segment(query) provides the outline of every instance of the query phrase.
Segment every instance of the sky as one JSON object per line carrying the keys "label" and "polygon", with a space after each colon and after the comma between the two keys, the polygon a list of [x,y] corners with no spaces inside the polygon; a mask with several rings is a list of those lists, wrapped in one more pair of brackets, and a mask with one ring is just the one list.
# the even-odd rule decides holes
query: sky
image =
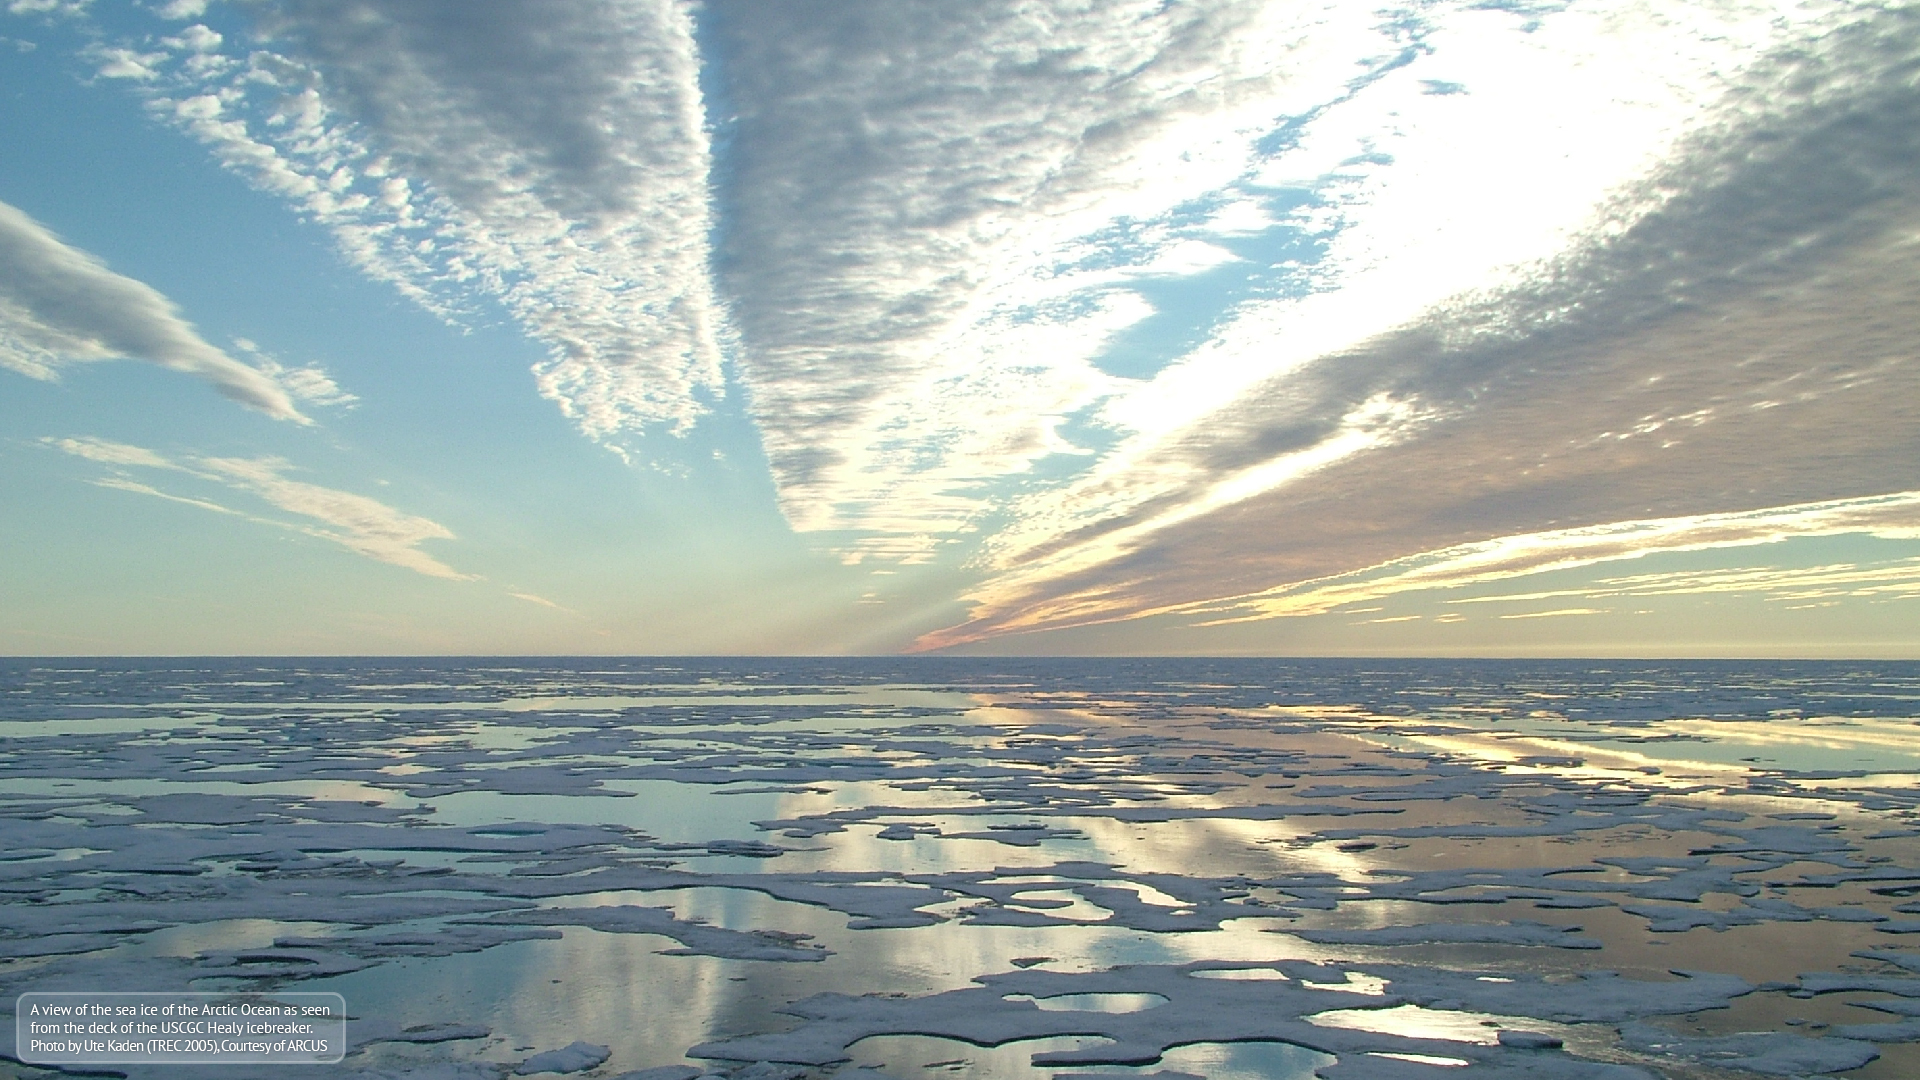
{"label": "sky", "polygon": [[709,0],[0,0],[0,654],[1126,654],[1920,657],[1920,9],[1891,3],[1599,0],[1428,0],[1400,5],[1232,0]]}

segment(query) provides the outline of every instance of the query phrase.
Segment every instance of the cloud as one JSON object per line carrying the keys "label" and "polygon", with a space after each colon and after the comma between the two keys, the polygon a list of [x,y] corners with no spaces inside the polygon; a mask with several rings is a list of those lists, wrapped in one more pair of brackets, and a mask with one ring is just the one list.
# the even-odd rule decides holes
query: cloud
{"label": "cloud", "polygon": [[92,0],[8,0],[7,10],[10,14],[19,15],[76,16],[85,13]]}
{"label": "cloud", "polygon": [[[1316,304],[1338,314],[1377,294],[1353,284],[1299,301],[1292,315],[1255,309],[1164,375],[1155,406],[1178,423],[1124,443],[1076,481],[1031,495],[993,545],[970,623],[921,639],[922,648],[957,644],[999,634],[1112,621],[1327,579],[1423,552],[1535,532],[1791,506],[1906,490],[1920,446],[1920,317],[1905,293],[1919,268],[1920,95],[1903,74],[1920,56],[1920,28],[1911,12],[1852,18],[1777,56],[1752,58],[1685,135],[1539,261],[1506,268],[1488,284],[1421,302],[1401,325],[1367,335],[1298,314]],[[1336,437],[1358,402],[1399,400],[1423,418],[1397,438],[1195,516],[1189,513],[1226,479]],[[1244,358],[1256,373],[1262,337],[1283,362],[1235,382],[1229,362]],[[1477,94],[1421,97],[1436,106],[1475,100]],[[1456,289],[1460,282],[1415,260],[1415,268]]]}
{"label": "cloud", "polygon": [[359,401],[358,396],[342,389],[325,369],[318,365],[307,365],[296,368],[287,367],[263,351],[253,341],[243,338],[236,338],[233,345],[253,358],[254,365],[264,374],[280,385],[293,398],[316,406],[350,408]]}
{"label": "cloud", "polygon": [[416,548],[429,539],[454,539],[454,534],[438,523],[395,510],[371,498],[287,478],[284,474],[291,466],[277,459],[201,458],[196,460],[201,469],[238,489],[250,491],[280,509],[322,522],[327,528],[309,531],[364,556],[428,575],[456,580],[473,580],[473,575],[461,574]]}
{"label": "cloud", "polygon": [[[1183,607],[1180,612],[1203,617],[1205,625],[1280,617],[1321,614],[1407,592],[1459,589],[1538,574],[1660,554],[1767,545],[1802,537],[1862,534],[1888,539],[1920,539],[1920,491],[1884,496],[1769,508],[1753,511],[1660,518],[1508,536],[1412,555],[1336,577]],[[1810,590],[1892,583],[1902,596],[1912,568],[1867,570],[1850,566],[1768,571],[1749,569],[1603,578],[1585,588],[1461,598],[1449,604],[1718,592],[1760,593],[1802,599]]]}
{"label": "cloud", "polygon": [[147,80],[157,77],[153,65],[168,58],[166,53],[141,53],[125,48],[101,48],[94,53],[93,57],[98,64],[97,73],[101,78]]}
{"label": "cloud", "polygon": [[341,389],[324,369],[314,364],[297,368],[287,368],[269,361],[261,364],[263,372],[278,381],[290,395],[302,401],[321,406],[349,407],[359,400],[357,396]]}
{"label": "cloud", "polygon": [[1760,597],[1772,601],[1798,601],[1861,598],[1880,600],[1920,599],[1920,559],[1901,559],[1871,564],[1839,563],[1804,568],[1743,567],[1720,570],[1667,572],[1596,579],[1589,588],[1462,598],[1448,601],[1452,604],[1520,602],[1571,595],[1589,598],[1727,594]]}
{"label": "cloud", "polygon": [[108,465],[163,469],[177,468],[172,462],[148,449],[92,437],[48,439],[47,444],[71,455]]}
{"label": "cloud", "polygon": [[468,320],[495,300],[552,350],[538,383],[593,438],[694,421],[722,386],[721,355],[733,356],[789,522],[850,562],[960,562],[980,572],[968,623],[922,639],[924,648],[1260,596],[1502,537],[1801,505],[1906,490],[1920,447],[1913,278],[1920,197],[1915,15],[1850,2],[1528,5],[1445,2],[1386,12],[1355,4],[855,0],[829,5],[599,0],[547,7],[377,0],[293,0],[254,8],[255,27],[110,42],[152,75],[126,84],[224,161],[330,228],[349,259],[436,311]]}
{"label": "cloud", "polygon": [[[349,258],[442,313],[494,296],[554,350],[539,383],[590,434],[605,440],[658,421],[685,428],[720,387],[720,351],[734,347],[789,522],[852,557],[923,561],[1011,511],[1015,533],[995,543],[996,559],[1216,487],[1218,479],[1156,452],[1266,380],[1383,330],[1511,263],[1554,255],[1614,184],[1652,165],[1731,71],[1807,14],[1764,18],[1738,5],[1674,17],[1630,10],[1524,19],[1480,5],[1442,5],[1417,17],[1340,4],[988,2],[960,5],[866,1],[828,6],[597,0],[549,9],[375,0],[300,0],[257,11],[259,39],[182,32],[141,92],[225,161],[333,228]],[[1116,376],[1105,354],[1162,312],[1153,289],[1250,262],[1226,241],[1286,236],[1326,249],[1297,274],[1253,264],[1284,299],[1230,298],[1206,346],[1155,379]],[[1100,456],[1119,443],[1096,477],[1055,497],[1006,502],[1051,457]],[[1330,436],[1369,392],[1301,417],[1283,454]]]}
{"label": "cloud", "polygon": [[[1335,5],[1295,12],[1234,0],[1175,6],[1137,0],[1091,9],[1071,3],[777,5],[604,0],[541,7],[390,0],[297,0],[250,10],[257,33],[177,35],[102,46],[159,114],[208,145],[220,160],[331,228],[350,260],[442,315],[470,319],[481,300],[497,300],[553,352],[537,381],[590,436],[607,440],[662,422],[684,430],[722,390],[721,353],[732,346],[791,521],[802,530],[848,530],[848,548],[922,559],[989,505],[981,488],[1074,446],[1054,428],[1114,388],[1090,361],[1112,337],[1152,311],[1130,283],[1210,272],[1236,260],[1202,225],[1179,233],[1160,219],[1242,173],[1278,116],[1345,92],[1356,55],[1379,49],[1376,15]],[[728,147],[724,171],[715,174],[709,125]],[[1227,234],[1259,218],[1244,211],[1219,218]],[[730,287],[725,306],[714,293],[716,268]],[[702,76],[722,95],[709,110]],[[737,339],[729,312],[752,325]]]}
{"label": "cloud", "polygon": [[1115,337],[1155,311],[1134,285],[1143,274],[1199,274],[1236,256],[1169,225],[1175,211],[1242,175],[1280,118],[1346,92],[1355,59],[1379,46],[1373,13],[1340,5],[1295,8],[1227,2],[1169,5],[1140,0],[1099,6],[1002,2],[971,4],[708,5],[707,24],[731,112],[721,198],[728,212],[717,266],[741,335],[741,367],[788,518],[801,531],[882,534],[861,544],[915,559],[973,524],[994,500],[991,486],[1075,445],[1056,429],[1120,387],[1095,361]]}
{"label": "cloud", "polygon": [[529,592],[509,590],[508,595],[514,598],[555,610],[576,614],[573,610],[541,596]]}
{"label": "cloud", "polygon": [[122,476],[106,476],[90,481],[94,486],[152,496],[168,501],[191,506],[217,513],[246,518],[246,514],[210,500],[176,495]]}
{"label": "cloud", "polygon": [[[943,538],[992,529],[985,563],[1032,573],[1031,560],[1094,530],[1128,530],[1170,508],[1188,517],[1265,464],[1347,436],[1346,418],[1369,401],[1390,400],[1424,415],[1423,400],[1392,386],[1289,386],[1290,419],[1266,415],[1230,461],[1192,459],[1196,447],[1232,443],[1213,431],[1239,399],[1410,320],[1469,287],[1510,287],[1521,267],[1560,256],[1620,188],[1657,166],[1741,66],[1806,31],[1813,7],[1775,22],[1734,6],[1674,16],[1633,8],[1526,19],[1482,5],[1438,5],[1404,18],[1354,6],[1222,4],[839,5],[828,18],[813,8],[713,4],[707,24],[733,114],[722,175],[726,225],[718,268],[741,334],[741,362],[789,521],[839,546],[924,559]],[[1228,287],[1198,350],[1146,378],[1119,374],[1113,351],[1168,312],[1148,278],[1194,279],[1242,264],[1266,297]],[[1100,462],[1065,487],[1043,477],[1042,462],[1090,449]],[[1259,263],[1225,241],[1251,237],[1250,252],[1292,241],[1297,268]],[[1438,75],[1472,79],[1472,93],[1432,95]],[[1660,202],[1647,197],[1605,219],[1618,228]]]}
{"label": "cloud", "polygon": [[227,397],[276,418],[306,422],[283,387],[265,373],[236,360],[201,339],[165,297],[144,283],[113,273],[92,256],[68,246],[16,208],[0,202],[0,365],[34,378],[51,380],[65,363],[116,358],[141,359],[203,378]]}
{"label": "cloud", "polygon": [[[126,64],[156,112],[210,147],[219,160],[332,230],[342,252],[362,270],[445,317],[469,320],[496,301],[551,352],[535,369],[538,387],[589,435],[608,440],[657,424],[686,428],[724,388],[720,352],[728,331],[709,274],[709,147],[690,6],[671,0],[588,0],[558,5],[474,5],[453,0],[295,0],[250,10],[256,33],[219,35],[199,25],[158,42],[168,54],[101,57]],[[192,18],[194,6],[175,4],[167,13]]]}
{"label": "cloud", "polygon": [[183,474],[255,496],[280,510],[319,524],[292,522],[245,513],[209,500],[182,496],[136,481],[121,473],[94,481],[101,486],[146,494],[291,530],[335,543],[357,554],[433,577],[454,580],[476,580],[476,576],[456,571],[418,548],[424,541],[456,538],[450,530],[431,520],[398,511],[374,499],[289,478],[290,464],[278,458],[197,457],[176,461],[142,447],[89,437],[43,440],[47,445],[77,457],[119,468],[139,468]]}

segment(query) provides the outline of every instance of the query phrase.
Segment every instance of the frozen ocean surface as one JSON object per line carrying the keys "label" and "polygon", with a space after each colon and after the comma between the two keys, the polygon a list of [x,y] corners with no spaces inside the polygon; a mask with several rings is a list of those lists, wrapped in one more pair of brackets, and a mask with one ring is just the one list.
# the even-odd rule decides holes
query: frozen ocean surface
{"label": "frozen ocean surface", "polygon": [[[696,1078],[1214,1077],[1218,1080],[1920,1076],[1920,665],[1905,663],[914,659],[829,660],[0,660],[0,1008],[25,991],[292,989],[344,994],[352,1050],[338,1066],[96,1066],[129,1077]],[[54,1076],[16,1059],[11,1014],[0,1028],[0,1076]]]}

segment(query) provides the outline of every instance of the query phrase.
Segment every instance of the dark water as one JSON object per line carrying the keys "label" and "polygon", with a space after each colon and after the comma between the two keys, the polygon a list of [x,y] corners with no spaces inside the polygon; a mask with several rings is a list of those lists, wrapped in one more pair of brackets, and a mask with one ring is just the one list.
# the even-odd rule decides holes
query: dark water
{"label": "dark water", "polygon": [[[499,1077],[534,1054],[583,1041],[608,1055],[581,1075],[609,1078],[663,1065],[757,1079],[878,1069],[897,1077],[1184,1073],[1217,1077],[1445,1077],[1506,1067],[1535,1076],[1920,1075],[1920,1027],[1920,665],[1908,663],[858,659],[3,660],[0,673],[0,999],[31,990],[332,989],[346,996],[356,1048],[340,1066],[300,1066],[301,1076]],[[129,1075],[196,1076],[189,1066],[133,1066]]]}

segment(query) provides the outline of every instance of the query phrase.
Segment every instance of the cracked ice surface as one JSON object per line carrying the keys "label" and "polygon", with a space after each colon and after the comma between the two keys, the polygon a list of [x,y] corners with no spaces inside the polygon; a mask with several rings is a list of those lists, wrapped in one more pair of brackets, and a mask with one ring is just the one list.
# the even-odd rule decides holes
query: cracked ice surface
{"label": "cracked ice surface", "polygon": [[[308,988],[346,995],[351,1053],[314,1076],[492,1078],[522,1075],[758,1080],[895,1076],[1401,1078],[1699,1076],[1920,1076],[1920,666],[1905,664],[917,660],[826,661],[0,661],[0,1002],[29,990]],[[190,1078],[197,1067],[125,1067],[132,1076]]]}

